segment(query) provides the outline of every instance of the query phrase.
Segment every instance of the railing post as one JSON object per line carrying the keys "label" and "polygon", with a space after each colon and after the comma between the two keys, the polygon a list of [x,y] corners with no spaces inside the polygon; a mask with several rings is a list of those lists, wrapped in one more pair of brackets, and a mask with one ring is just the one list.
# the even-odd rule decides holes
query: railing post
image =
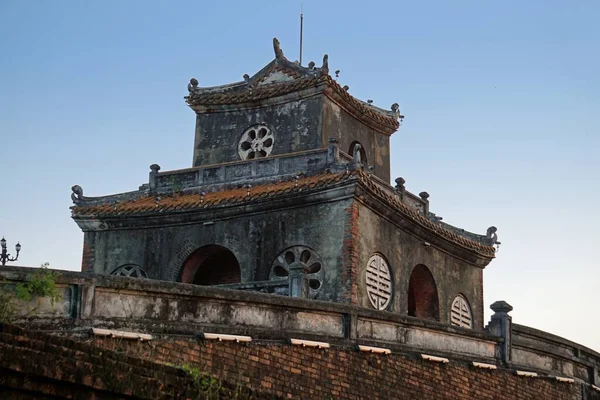
{"label": "railing post", "polygon": [[160,169],[160,166],[157,164],[152,164],[150,167],[151,170],[149,174],[149,185],[150,191],[155,191],[157,187],[157,176]]}
{"label": "railing post", "polygon": [[500,357],[505,364],[509,364],[512,359],[512,340],[511,336],[512,332],[512,317],[508,313],[513,310],[513,307],[504,301],[495,301],[490,307],[494,312],[486,329],[491,333],[504,339],[500,349]]}
{"label": "railing post", "polygon": [[303,263],[294,263],[289,266],[289,297],[296,297],[307,298],[309,293],[309,282],[306,276],[308,269]]}

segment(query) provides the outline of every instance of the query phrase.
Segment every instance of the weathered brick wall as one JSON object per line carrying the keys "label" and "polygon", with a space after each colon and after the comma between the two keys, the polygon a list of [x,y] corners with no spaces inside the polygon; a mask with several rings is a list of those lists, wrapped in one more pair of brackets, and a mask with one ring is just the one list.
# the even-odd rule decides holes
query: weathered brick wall
{"label": "weathered brick wall", "polygon": [[96,249],[95,244],[95,232],[86,232],[84,235],[84,239],[82,259],[82,266],[81,268],[82,272],[89,272],[93,271],[95,260],[95,253]]}
{"label": "weathered brick wall", "polygon": [[580,383],[563,383],[547,378],[528,378],[516,376],[514,371],[500,369],[493,371],[478,369],[465,362],[452,361],[446,365],[422,360],[415,355],[405,354],[380,355],[358,352],[351,348],[335,347],[328,349],[306,348],[279,343],[268,342],[243,344],[239,343],[206,341],[202,342],[187,339],[154,341],[152,347],[145,343],[103,338],[94,340],[96,345],[162,363],[197,367],[204,372],[231,382],[240,382],[255,390],[287,398],[318,399],[499,399],[507,400],[542,399],[600,399],[599,393],[587,389]]}
{"label": "weathered brick wall", "polygon": [[341,299],[344,302],[355,304],[357,303],[358,290],[357,281],[357,270],[358,256],[357,245],[359,232],[358,227],[359,206],[356,202],[352,202],[350,206],[345,209],[346,217],[344,228],[344,234],[342,254],[343,260],[343,268],[341,274],[341,279],[343,291]]}
{"label": "weathered brick wall", "polygon": [[[15,326],[0,323],[0,399],[104,399],[214,399],[221,398],[245,400],[250,399],[272,399],[273,396],[248,391],[241,385],[232,385],[222,380],[206,378],[172,366],[158,364],[151,359],[147,360],[128,356],[124,354],[92,346],[88,343],[19,328]],[[147,342],[136,344],[139,348],[149,347]]]}

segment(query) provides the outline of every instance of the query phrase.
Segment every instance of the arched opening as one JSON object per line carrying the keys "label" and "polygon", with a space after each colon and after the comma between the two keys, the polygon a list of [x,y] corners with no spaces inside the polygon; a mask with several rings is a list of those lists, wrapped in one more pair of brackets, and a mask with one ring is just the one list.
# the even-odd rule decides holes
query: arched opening
{"label": "arched opening", "polygon": [[365,166],[368,165],[367,157],[366,153],[365,148],[361,143],[357,141],[354,141],[350,144],[348,154],[352,157],[354,154],[354,148],[358,143],[361,147],[359,152],[361,157],[361,161]]}
{"label": "arched opening", "polygon": [[439,301],[435,281],[429,269],[424,265],[420,264],[414,268],[410,277],[408,293],[408,315],[419,318],[428,319],[439,320]]}
{"label": "arched opening", "polygon": [[224,247],[216,245],[208,245],[195,250],[186,260],[183,264],[180,278],[181,282],[207,286],[212,285],[238,283],[241,281],[241,273],[239,264],[235,256],[231,251]]}

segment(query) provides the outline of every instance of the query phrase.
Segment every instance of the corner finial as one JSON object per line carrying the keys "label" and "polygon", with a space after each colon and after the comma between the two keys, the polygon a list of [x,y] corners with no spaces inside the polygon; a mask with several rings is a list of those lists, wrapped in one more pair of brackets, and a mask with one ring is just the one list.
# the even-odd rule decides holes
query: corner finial
{"label": "corner finial", "polygon": [[323,58],[323,63],[321,69],[321,73],[324,74],[329,74],[328,57],[328,56],[326,53]]}
{"label": "corner finial", "polygon": [[274,51],[276,59],[281,59],[285,58],[282,50],[281,49],[279,40],[275,37],[274,39],[273,37],[273,43]]}
{"label": "corner finial", "polygon": [[187,87],[189,93],[192,94],[194,93],[198,86],[198,80],[194,78],[191,78],[189,83]]}
{"label": "corner finial", "polygon": [[72,189],[71,199],[73,203],[77,204],[83,200],[83,191],[82,187],[78,185],[74,185],[71,189]]}
{"label": "corner finial", "polygon": [[492,246],[496,246],[496,250],[497,252],[501,243],[501,242],[498,241],[497,230],[496,226],[492,226],[487,229],[486,236],[488,240],[491,244]]}

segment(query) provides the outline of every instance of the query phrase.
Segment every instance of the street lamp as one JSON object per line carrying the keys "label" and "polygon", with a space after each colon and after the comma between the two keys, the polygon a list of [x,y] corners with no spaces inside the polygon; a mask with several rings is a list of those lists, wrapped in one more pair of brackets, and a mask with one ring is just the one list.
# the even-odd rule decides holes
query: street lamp
{"label": "street lamp", "polygon": [[1,253],[0,254],[0,261],[3,267],[7,262],[12,262],[17,260],[21,247],[20,243],[15,244],[16,255],[14,258],[10,258],[10,254],[8,253],[7,252],[7,248],[6,241],[4,237],[0,240]]}

